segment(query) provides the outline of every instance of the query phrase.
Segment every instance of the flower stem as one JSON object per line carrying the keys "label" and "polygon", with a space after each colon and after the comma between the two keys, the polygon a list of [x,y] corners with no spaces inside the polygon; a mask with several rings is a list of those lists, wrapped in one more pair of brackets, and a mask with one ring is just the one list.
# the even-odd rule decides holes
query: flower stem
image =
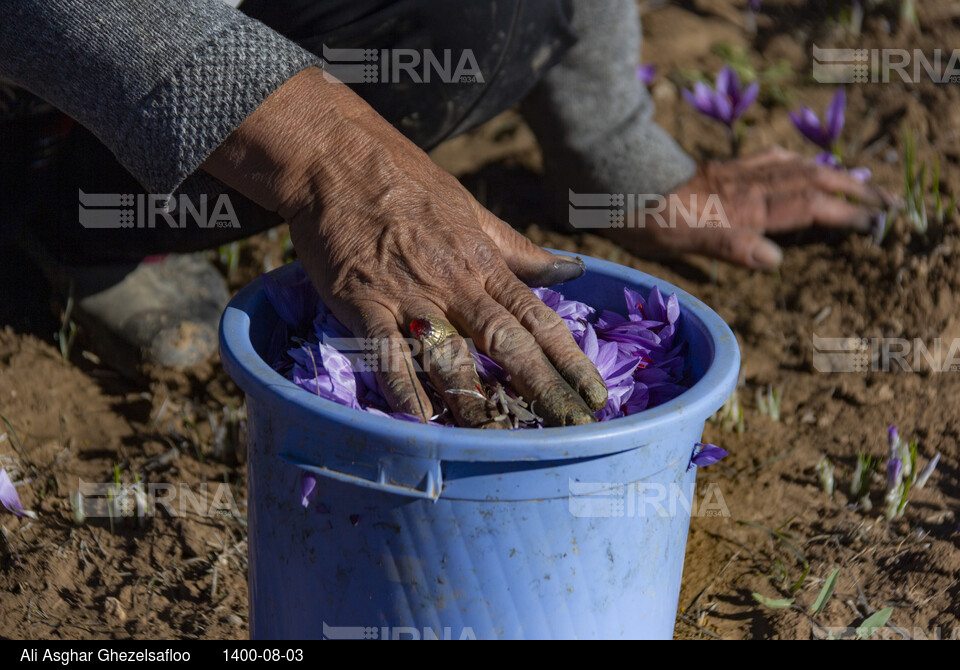
{"label": "flower stem", "polygon": [[729,127],[729,132],[731,148],[731,157],[735,159],[739,157],[740,155],[742,144],[742,125],[737,121],[735,124]]}

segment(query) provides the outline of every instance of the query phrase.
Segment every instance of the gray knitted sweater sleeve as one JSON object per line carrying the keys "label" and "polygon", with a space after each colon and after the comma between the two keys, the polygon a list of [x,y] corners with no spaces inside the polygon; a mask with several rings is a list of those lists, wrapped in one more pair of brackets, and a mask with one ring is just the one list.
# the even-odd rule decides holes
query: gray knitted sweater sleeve
{"label": "gray knitted sweater sleeve", "polygon": [[219,0],[4,0],[0,22],[0,76],[49,101],[92,131],[149,192],[171,194],[274,90],[295,74],[318,61],[316,57],[284,37]]}
{"label": "gray knitted sweater sleeve", "polygon": [[667,133],[653,122],[654,105],[647,91],[635,76],[642,41],[636,0],[573,0],[573,27],[579,40],[555,68],[548,73],[521,108],[543,147],[545,169],[562,202],[567,203],[567,189],[579,193],[666,194],[691,178],[697,166]]}

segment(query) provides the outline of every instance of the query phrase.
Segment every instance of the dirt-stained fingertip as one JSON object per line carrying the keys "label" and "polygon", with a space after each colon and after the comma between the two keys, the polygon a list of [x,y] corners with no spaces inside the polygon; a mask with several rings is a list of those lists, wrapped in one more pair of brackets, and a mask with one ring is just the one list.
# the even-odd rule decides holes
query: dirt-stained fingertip
{"label": "dirt-stained fingertip", "polygon": [[602,409],[606,406],[608,398],[608,391],[606,385],[600,380],[590,379],[583,384],[581,390],[581,395],[584,399],[589,407],[594,411],[598,411]]}
{"label": "dirt-stained fingertip", "polygon": [[564,421],[560,425],[564,426],[575,425],[586,425],[596,423],[596,417],[590,412],[583,411],[581,408],[574,408],[564,417]]}
{"label": "dirt-stained fingertip", "polygon": [[561,396],[555,395],[549,398],[544,399],[537,403],[537,410],[543,417],[545,425],[549,427],[560,427],[574,425],[585,425],[597,422],[596,418],[579,396],[568,397],[568,393]]}
{"label": "dirt-stained fingertip", "polygon": [[554,256],[554,262],[531,274],[527,273],[521,279],[527,285],[533,287],[547,287],[565,283],[580,278],[586,271],[585,263],[580,257]]}

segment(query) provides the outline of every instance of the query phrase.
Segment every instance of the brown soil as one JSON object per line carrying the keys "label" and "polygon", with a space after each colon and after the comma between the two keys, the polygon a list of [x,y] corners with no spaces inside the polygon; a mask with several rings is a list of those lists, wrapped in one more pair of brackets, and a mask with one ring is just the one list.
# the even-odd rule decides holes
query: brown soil
{"label": "brown soil", "polygon": [[[730,458],[700,473],[700,484],[717,483],[730,516],[693,518],[676,632],[680,638],[810,638],[830,627],[855,627],[874,610],[895,607],[885,637],[960,637],[960,376],[950,371],[823,373],[814,369],[812,337],[897,337],[949,343],[960,334],[960,268],[952,256],[960,252],[960,231],[955,218],[919,237],[901,220],[880,247],[864,237],[812,231],[777,240],[786,246],[785,264],[777,275],[766,275],[694,258],[664,264],[639,260],[598,236],[554,233],[540,210],[539,154],[530,132],[515,114],[505,114],[479,130],[442,146],[433,157],[459,175],[494,211],[523,228],[537,243],[616,261],[673,282],[704,300],[734,328],[743,351],[741,399],[747,427],[743,435],[708,423],[704,438],[729,449]],[[0,412],[13,426],[0,426],[0,460],[18,482],[25,506],[41,514],[36,521],[0,514],[0,636],[16,638],[242,638],[246,636],[245,481],[242,455],[212,427],[243,399],[218,366],[189,375],[169,374],[147,385],[126,383],[87,353],[81,332],[69,362],[63,362],[51,333],[60,325],[42,313],[4,318],[14,326],[0,331]],[[767,1],[755,37],[746,29],[738,3],[696,1],[652,10],[645,18],[645,60],[658,63],[657,118],[697,158],[724,158],[728,146],[718,127],[693,113],[677,92],[685,71],[716,72],[722,64],[717,47],[741,48],[760,70],[784,58],[793,72],[778,83],[787,101],[768,93],[749,115],[746,152],[774,143],[812,154],[788,120],[786,110],[801,102],[822,111],[833,88],[810,83],[810,45],[932,48],[955,43],[960,35],[960,10],[948,0],[918,2],[922,33],[898,27],[895,14],[869,16],[857,41],[827,19],[846,3]],[[849,86],[848,126],[844,138],[849,163],[871,167],[876,183],[902,193],[903,128],[913,128],[922,160],[940,159],[944,193],[960,193],[960,89],[943,84]],[[178,482],[199,491],[203,483],[228,482],[238,502],[237,513],[130,520],[89,519],[79,527],[72,523],[68,494],[83,481],[111,482],[116,465],[125,484],[140,472],[145,482]],[[921,463],[940,450],[944,459],[926,487],[913,493],[902,520],[886,521],[878,494],[871,513],[856,509],[847,491],[858,450],[883,457],[890,423],[906,437],[919,439]],[[235,288],[283,261],[284,234],[278,230],[242,245]],[[774,421],[757,411],[755,391],[784,384],[781,421]],[[754,601],[752,593],[784,599],[803,574],[803,559],[811,566],[791,609],[769,609]],[[836,465],[837,492],[830,498],[820,488],[814,466],[823,454]],[[821,614],[808,613],[829,573],[839,568],[837,589]],[[782,531],[778,538],[756,526]]]}

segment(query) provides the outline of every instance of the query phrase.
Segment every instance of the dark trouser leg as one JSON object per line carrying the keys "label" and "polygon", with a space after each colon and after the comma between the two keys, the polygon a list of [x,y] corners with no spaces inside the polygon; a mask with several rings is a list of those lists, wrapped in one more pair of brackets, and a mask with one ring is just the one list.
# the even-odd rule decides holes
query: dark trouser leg
{"label": "dark trouser leg", "polygon": [[[150,209],[163,210],[158,198],[151,198],[96,137],[80,126],[75,126],[66,141],[55,165],[32,174],[32,179],[38,190],[51,194],[41,206],[41,215],[36,222],[31,222],[31,232],[56,259],[69,265],[135,261],[147,256],[171,253],[181,253],[214,248],[263,231],[282,223],[280,218],[211,178],[201,175],[192,178],[176,196],[178,207],[168,216]],[[130,214],[132,227],[118,228],[85,227],[78,216],[81,206],[104,194],[119,194],[130,199],[118,207],[89,206],[84,221],[90,227],[100,217],[122,212]],[[186,208],[187,203],[196,209],[199,217]],[[218,227],[214,217],[224,214]],[[206,217],[202,216],[204,201],[206,205]],[[81,190],[87,197],[81,201]]]}
{"label": "dark trouser leg", "polygon": [[[440,0],[246,0],[241,9],[324,57],[324,48],[376,50],[377,81],[349,84],[375,109],[420,146],[428,149],[446,138],[476,126],[518,102],[561,55],[572,41],[567,0],[505,0],[498,2],[452,2]],[[134,211],[136,228],[95,230],[78,223],[79,193],[148,195],[92,134],[77,126],[69,137],[56,167],[29,176],[45,192],[50,194],[32,231],[55,256],[71,264],[137,259],[148,255],[209,249],[259,232],[278,224],[280,220],[234,192],[227,192],[239,227],[203,228],[188,219],[183,228],[172,228],[164,218],[142,221]],[[225,188],[199,174],[183,188],[195,207],[203,193],[212,206]],[[467,82],[453,77],[460,63],[480,75]],[[334,62],[329,68],[333,74],[350,72]],[[399,66],[412,60],[420,62],[406,69]]]}
{"label": "dark trouser leg", "polygon": [[[346,82],[379,113],[419,146],[430,149],[449,137],[479,125],[520,101],[575,40],[571,27],[571,0],[244,0],[241,10],[284,34],[328,62],[328,70]],[[356,81],[358,72],[356,64],[373,68],[367,81]],[[474,66],[478,76],[461,81],[455,76],[462,63],[462,74]],[[337,50],[368,50],[367,54],[339,54]]]}

